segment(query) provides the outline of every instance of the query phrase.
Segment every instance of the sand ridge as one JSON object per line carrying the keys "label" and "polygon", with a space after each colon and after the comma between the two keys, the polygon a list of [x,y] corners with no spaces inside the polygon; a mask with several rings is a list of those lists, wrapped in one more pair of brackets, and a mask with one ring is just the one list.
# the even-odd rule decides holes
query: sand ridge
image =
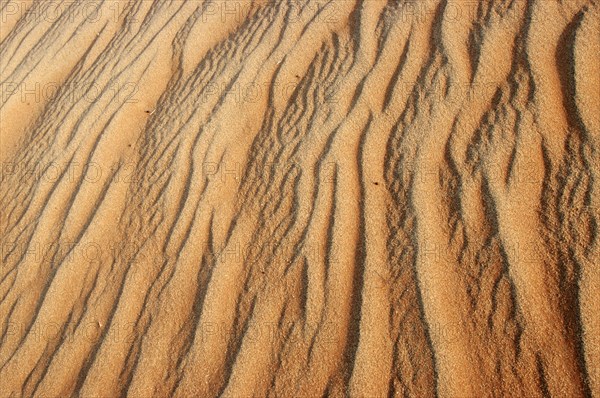
{"label": "sand ridge", "polygon": [[196,0],[0,1],[0,32],[0,397],[264,397],[591,397],[600,395],[600,326],[598,293],[600,286],[600,154],[600,9],[594,0],[424,0],[367,0],[207,1]]}

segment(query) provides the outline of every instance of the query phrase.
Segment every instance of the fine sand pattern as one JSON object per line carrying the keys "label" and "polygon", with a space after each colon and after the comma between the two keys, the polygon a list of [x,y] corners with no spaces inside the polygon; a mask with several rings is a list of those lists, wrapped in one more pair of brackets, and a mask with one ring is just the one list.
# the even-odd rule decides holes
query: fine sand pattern
{"label": "fine sand pattern", "polygon": [[204,1],[196,0],[0,1],[0,160],[2,167],[0,194],[0,397],[478,397],[600,397],[600,7],[596,0],[360,0]]}

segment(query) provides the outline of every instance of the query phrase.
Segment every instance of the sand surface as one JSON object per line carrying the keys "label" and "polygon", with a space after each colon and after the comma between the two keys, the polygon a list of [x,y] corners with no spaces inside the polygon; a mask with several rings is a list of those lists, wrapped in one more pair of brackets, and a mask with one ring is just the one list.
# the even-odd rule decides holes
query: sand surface
{"label": "sand surface", "polygon": [[308,397],[600,397],[600,4],[594,0],[268,0],[264,1],[136,0],[0,0],[0,397]]}

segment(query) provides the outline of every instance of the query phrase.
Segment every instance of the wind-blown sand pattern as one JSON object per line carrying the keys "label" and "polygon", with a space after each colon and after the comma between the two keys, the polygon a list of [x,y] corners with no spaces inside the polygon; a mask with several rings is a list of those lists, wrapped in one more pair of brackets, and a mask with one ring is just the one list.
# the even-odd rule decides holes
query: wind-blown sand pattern
{"label": "wind-blown sand pattern", "polygon": [[534,397],[600,397],[600,9],[596,0],[429,0],[157,1],[0,1],[0,160],[2,167],[0,194],[0,397]]}

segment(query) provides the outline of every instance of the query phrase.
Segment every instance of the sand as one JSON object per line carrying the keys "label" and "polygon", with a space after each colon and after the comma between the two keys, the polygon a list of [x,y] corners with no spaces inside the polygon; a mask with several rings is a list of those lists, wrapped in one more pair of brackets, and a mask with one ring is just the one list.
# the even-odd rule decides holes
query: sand
{"label": "sand", "polygon": [[600,397],[600,6],[595,0],[366,0],[216,1],[184,0],[29,1],[0,0],[0,247],[0,397],[521,397]]}

